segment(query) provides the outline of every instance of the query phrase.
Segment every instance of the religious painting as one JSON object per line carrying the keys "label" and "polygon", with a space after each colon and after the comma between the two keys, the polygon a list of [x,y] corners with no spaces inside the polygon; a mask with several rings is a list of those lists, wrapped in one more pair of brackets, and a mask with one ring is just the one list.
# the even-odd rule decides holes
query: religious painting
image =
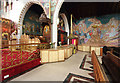
{"label": "religious painting", "polygon": [[8,19],[2,18],[0,18],[0,20],[2,23],[1,22],[2,26],[2,34],[3,40],[8,40],[7,36],[8,38],[8,34],[10,37],[14,31],[17,35],[17,31],[16,24],[12,21]]}
{"label": "religious painting", "polygon": [[44,28],[43,34],[45,35],[49,35],[50,30],[48,25],[47,24]]}
{"label": "religious painting", "polygon": [[26,34],[30,34],[31,28],[30,29],[31,25],[30,23],[26,21],[25,23],[26,24],[22,26],[23,31],[22,29],[23,34],[26,33]]}
{"label": "religious painting", "polygon": [[9,43],[9,41],[13,33],[15,32],[16,35],[17,33],[17,31],[16,24],[12,21],[8,19],[2,18],[0,18],[0,20],[2,25],[1,29],[2,27],[2,45],[4,48],[4,45],[8,45]]}
{"label": "religious painting", "polygon": [[39,31],[41,36],[42,34],[43,36],[43,27],[41,26]]}
{"label": "religious painting", "polygon": [[42,26],[39,21],[39,16],[36,12],[29,9],[26,14],[24,18],[22,30],[22,34],[24,34],[24,33],[28,35],[39,36],[43,36],[43,30]]}
{"label": "religious painting", "polygon": [[60,16],[59,17],[59,22],[58,26],[57,26],[59,30],[65,31],[65,26],[63,18]]}
{"label": "religious painting", "polygon": [[49,26],[47,24],[44,28],[44,32],[47,34],[49,30]]}
{"label": "religious painting", "polygon": [[38,15],[34,15],[34,16],[31,14],[30,13],[29,20],[39,22],[39,19],[35,19],[39,17]]}
{"label": "religious painting", "polygon": [[[45,25],[43,29],[43,37],[44,37],[46,42],[51,42],[51,30],[49,25]],[[42,28],[41,27],[41,29],[42,29]]]}
{"label": "religious painting", "polygon": [[119,24],[118,24],[120,20],[120,14],[112,14],[110,15],[106,15],[98,17],[91,17],[78,20],[80,21],[74,22],[73,23],[73,34],[74,34],[79,36],[79,44],[85,44],[90,45],[94,44],[101,45],[107,45],[105,46],[109,45],[118,46],[119,42],[118,43],[119,36],[118,38],[119,34],[119,29],[118,31]]}
{"label": "religious painting", "polygon": [[8,40],[9,39],[8,35],[9,37],[8,33],[2,33],[2,40]]}
{"label": "religious painting", "polygon": [[41,26],[37,25],[35,29],[35,34],[38,35],[43,36],[43,26]]}
{"label": "religious painting", "polygon": [[11,21],[7,19],[2,18],[1,20],[2,22],[2,32],[12,33],[11,32]]}
{"label": "religious painting", "polygon": [[34,35],[35,29],[35,24],[33,22],[31,25],[31,33],[33,33]]}
{"label": "religious painting", "polygon": [[61,42],[61,45],[66,45],[67,43],[67,32],[59,30],[58,31],[58,43],[57,43],[59,47],[59,42]]}

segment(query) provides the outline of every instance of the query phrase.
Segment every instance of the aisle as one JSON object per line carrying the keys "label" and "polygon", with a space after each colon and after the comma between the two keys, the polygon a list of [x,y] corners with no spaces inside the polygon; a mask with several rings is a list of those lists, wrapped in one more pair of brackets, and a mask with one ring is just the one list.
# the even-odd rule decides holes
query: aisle
{"label": "aisle", "polygon": [[[93,73],[93,71],[88,71],[84,69],[80,68],[81,63],[83,62],[83,57],[84,59],[85,55],[89,55],[89,53],[83,52],[78,51],[76,54],[74,54],[68,59],[63,62],[51,63],[45,64],[38,67],[32,70],[31,71],[24,74],[10,81],[65,81],[65,78],[67,81],[67,78],[71,75],[77,75],[81,77],[83,77],[81,76],[94,79],[93,77],[88,74],[89,73]],[[88,57],[86,58],[90,58],[92,57]]]}

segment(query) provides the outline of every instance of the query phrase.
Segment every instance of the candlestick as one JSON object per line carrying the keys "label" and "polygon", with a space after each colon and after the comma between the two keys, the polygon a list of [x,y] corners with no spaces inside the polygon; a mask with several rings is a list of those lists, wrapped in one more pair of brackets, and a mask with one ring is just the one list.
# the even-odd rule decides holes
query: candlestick
{"label": "candlestick", "polygon": [[72,13],[71,15],[71,35],[72,33]]}

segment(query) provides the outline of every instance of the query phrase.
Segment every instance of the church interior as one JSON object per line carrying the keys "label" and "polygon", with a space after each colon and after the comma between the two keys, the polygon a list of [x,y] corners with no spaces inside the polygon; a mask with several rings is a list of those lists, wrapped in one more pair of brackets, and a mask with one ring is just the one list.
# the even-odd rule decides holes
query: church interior
{"label": "church interior", "polygon": [[0,61],[1,65],[0,70],[0,80],[2,83],[31,81],[48,82],[59,82],[68,83],[72,82],[79,83],[85,82],[86,83],[97,82],[95,83],[102,82],[119,83],[120,81],[120,22],[120,2],[69,2],[69,0],[4,0],[0,2],[0,15],[1,13],[0,22],[0,34],[1,32],[0,41]]}

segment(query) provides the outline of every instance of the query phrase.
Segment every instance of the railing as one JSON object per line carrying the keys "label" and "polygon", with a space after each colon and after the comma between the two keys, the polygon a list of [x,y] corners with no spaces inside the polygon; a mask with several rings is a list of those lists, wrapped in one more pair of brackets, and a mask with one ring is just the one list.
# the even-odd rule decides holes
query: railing
{"label": "railing", "polygon": [[7,48],[1,48],[0,51],[1,49],[2,59],[2,70],[12,67],[14,67],[14,66],[28,62],[32,60],[34,60],[38,58],[40,58],[40,49],[46,49],[50,48],[49,44],[47,43],[32,43],[28,44],[19,44],[5,45],[2,47],[9,47]]}
{"label": "railing", "polygon": [[99,83],[97,82],[104,82],[105,83],[109,81],[103,69],[103,68],[100,63],[98,59],[94,50],[92,52],[92,60],[94,73],[95,81],[95,82]]}

